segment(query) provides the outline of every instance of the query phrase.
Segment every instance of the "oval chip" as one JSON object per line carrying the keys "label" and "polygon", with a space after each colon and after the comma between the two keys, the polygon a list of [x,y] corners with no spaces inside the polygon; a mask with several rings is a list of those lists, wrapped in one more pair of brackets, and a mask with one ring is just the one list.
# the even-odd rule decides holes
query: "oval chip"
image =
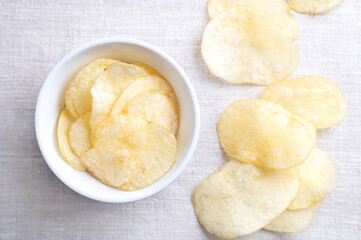
{"label": "oval chip", "polygon": [[90,138],[91,134],[90,125],[89,127],[90,111],[79,118],[74,122],[70,128],[69,133],[69,142],[72,149],[75,154],[79,157],[80,157],[87,151],[91,148],[91,142]]}
{"label": "oval chip", "polygon": [[286,169],[298,165],[304,161],[312,151],[316,141],[316,131],[313,125],[309,122],[300,117],[289,112],[281,106],[267,101],[256,99],[251,100],[241,100],[234,102],[227,106],[219,120],[218,127],[218,135],[222,148],[232,157],[240,161],[254,164],[258,166],[274,169]]}
{"label": "oval chip", "polygon": [[317,129],[326,128],[337,124],[345,117],[347,108],[346,101],[343,94],[336,84],[328,78],[317,76],[306,76],[304,77],[289,79],[278,81],[266,87],[260,97],[262,99],[274,102],[281,105],[290,111],[312,122]]}
{"label": "oval chip", "polygon": [[335,7],[343,1],[344,0],[287,0],[288,3],[291,9],[298,12],[312,14],[318,14],[323,13],[329,11]]}
{"label": "oval chip", "polygon": [[216,76],[229,82],[236,83],[248,83],[262,85],[266,85],[278,80],[284,79],[290,76],[298,66],[299,62],[299,56],[297,48],[289,37],[283,34],[273,19],[263,10],[250,6],[243,5],[231,8],[221,13],[212,19],[203,32],[201,51],[204,59],[210,71]]}
{"label": "oval chip", "polygon": [[244,164],[234,160],[231,160],[224,165],[221,170],[216,172],[209,176],[196,187],[193,196],[193,204],[195,212],[201,224],[210,232],[222,238],[232,238],[251,233],[263,227],[287,209],[288,204],[297,194],[299,182],[297,176],[289,171],[275,171],[259,168],[250,164]]}

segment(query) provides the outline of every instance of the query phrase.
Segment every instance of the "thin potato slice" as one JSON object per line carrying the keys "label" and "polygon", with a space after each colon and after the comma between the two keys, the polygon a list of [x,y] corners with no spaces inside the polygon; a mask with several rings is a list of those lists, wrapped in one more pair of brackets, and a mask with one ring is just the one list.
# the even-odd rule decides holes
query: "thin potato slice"
{"label": "thin potato slice", "polygon": [[220,118],[218,125],[218,135],[222,148],[232,157],[240,161],[254,164],[258,166],[274,169],[286,169],[298,165],[304,161],[312,151],[316,141],[316,131],[313,125],[309,122],[300,117],[289,112],[281,106],[267,101],[256,99],[251,100],[239,100],[228,105]]}
{"label": "thin potato slice", "polygon": [[143,68],[143,70],[147,72],[149,75],[154,76],[160,77],[163,78],[163,77],[158,71],[143,63],[135,62],[137,63],[132,63],[135,65],[139,67]]}
{"label": "thin potato slice", "polygon": [[98,76],[110,65],[118,61],[115,60],[102,58],[101,58],[90,63],[81,70],[73,79],[69,84],[65,97],[66,105],[67,108],[72,117],[76,119],[92,109],[92,99],[91,95],[90,90]]}
{"label": "thin potato slice", "polygon": [[287,3],[282,0],[208,0],[208,12],[210,17],[213,18],[217,15],[225,10],[238,5],[250,5],[267,11],[274,21],[277,26],[281,29],[283,33],[291,39],[294,40],[297,38],[300,28],[299,23],[296,17],[290,13],[290,9]]}
{"label": "thin potato slice", "polygon": [[266,100],[279,104],[286,108],[288,110],[312,122],[317,129],[326,128],[334,125],[340,122],[345,117],[347,108],[347,104],[342,92],[334,82],[327,78],[318,76],[307,76],[303,77],[278,81],[268,86],[261,95],[260,98]]}
{"label": "thin potato slice", "polygon": [[306,208],[315,204],[321,201],[330,193],[333,188],[335,184],[336,178],[336,169],[335,165],[330,157],[323,151],[316,147],[315,147],[310,155],[307,160],[300,165],[295,168],[298,172],[300,183],[299,191],[295,199],[291,203],[288,209],[294,210]]}
{"label": "thin potato slice", "polygon": [[259,168],[250,164],[244,164],[234,160],[231,160],[224,165],[221,170],[216,172],[209,176],[196,187],[193,196],[193,206],[196,214],[201,224],[210,232],[222,238],[232,238],[243,235],[249,234],[263,227],[287,209],[288,204],[297,194],[299,182],[297,176],[290,171],[275,171]]}
{"label": "thin potato slice", "polygon": [[264,227],[262,228],[264,229],[278,232],[295,233],[303,231],[310,223],[312,220],[317,214],[321,206],[321,202],[320,202],[308,208],[299,210],[287,210],[284,212],[270,223]]}
{"label": "thin potato slice", "polygon": [[250,6],[243,5],[231,8],[214,17],[207,26],[203,33],[201,50],[203,57],[211,72],[218,77],[233,83],[249,83],[261,85],[266,85],[278,80],[284,79],[290,76],[298,66],[299,62],[299,56],[297,48],[291,39],[283,34],[272,18],[263,10]]}
{"label": "thin potato slice", "polygon": [[70,166],[79,171],[85,170],[85,168],[79,160],[78,156],[73,153],[69,143],[69,130],[74,121],[75,121],[67,110],[68,109],[64,108],[59,117],[57,131],[58,141],[59,147],[63,156]]}
{"label": "thin potato slice", "polygon": [[344,0],[287,0],[288,3],[291,9],[298,12],[312,14],[318,14],[323,13],[329,11],[335,7],[343,1]]}
{"label": "thin potato slice", "polygon": [[91,142],[90,138],[91,134],[90,125],[89,127],[90,111],[79,118],[74,122],[70,128],[69,133],[69,142],[72,149],[75,154],[79,157],[80,157],[87,151],[91,148]]}

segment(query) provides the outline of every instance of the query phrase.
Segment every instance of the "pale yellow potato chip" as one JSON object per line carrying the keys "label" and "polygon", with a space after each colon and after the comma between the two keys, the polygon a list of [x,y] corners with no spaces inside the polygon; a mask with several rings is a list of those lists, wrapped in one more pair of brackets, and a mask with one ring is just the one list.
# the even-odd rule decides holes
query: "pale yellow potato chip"
{"label": "pale yellow potato chip", "polygon": [[79,171],[85,170],[85,168],[79,160],[78,155],[74,154],[70,146],[69,141],[69,131],[71,127],[71,126],[74,122],[75,121],[67,110],[68,109],[64,108],[59,117],[57,130],[58,142],[60,150],[63,156],[70,166]]}
{"label": "pale yellow potato chip", "polygon": [[143,63],[137,62],[133,63],[133,64],[144,69],[149,75],[154,76],[160,77],[163,78],[163,77],[158,71],[147,65]]}
{"label": "pale yellow potato chip", "polygon": [[334,163],[330,157],[323,151],[316,147],[315,147],[310,155],[307,160],[300,165],[295,168],[298,172],[300,183],[299,191],[295,199],[291,203],[288,208],[294,210],[306,208],[315,204],[321,201],[330,193],[333,188],[335,184],[336,178],[336,168]]}
{"label": "pale yellow potato chip", "polygon": [[243,5],[239,5],[225,11],[214,17],[206,27],[203,34],[201,48],[202,55],[210,71],[216,76],[229,82],[236,83],[248,83],[262,85],[266,85],[278,80],[284,79],[290,76],[297,67],[300,61],[298,51],[296,46],[290,38],[283,34],[275,22],[266,11],[251,6]]}
{"label": "pale yellow potato chip", "polygon": [[323,13],[329,11],[335,7],[343,1],[344,0],[287,0],[288,3],[291,9],[298,12],[312,14],[318,14]]}
{"label": "pale yellow potato chip", "polygon": [[249,234],[263,227],[287,209],[288,204],[297,194],[299,182],[297,176],[292,172],[288,170],[282,171],[275,171],[257,167],[251,164],[246,164],[231,160],[224,165],[221,170],[216,172],[209,176],[196,187],[193,196],[193,206],[196,214],[201,224],[210,232],[222,238],[234,238],[243,235]]}
{"label": "pale yellow potato chip", "polygon": [[90,112],[88,112],[82,116],[75,121],[70,128],[69,133],[69,142],[72,149],[75,154],[79,157],[80,157],[87,151],[91,148],[91,142],[90,138],[91,134],[90,125],[89,127]]}
{"label": "pale yellow potato chip", "polygon": [[90,90],[98,76],[110,65],[118,61],[115,60],[102,58],[101,58],[90,63],[81,70],[73,79],[70,83],[66,91],[65,100],[67,108],[72,117],[76,119],[92,109],[92,99],[91,95]]}
{"label": "pale yellow potato chip", "polygon": [[174,109],[173,105],[170,98],[158,92],[148,92],[139,95],[134,98],[130,101],[126,107],[125,111],[127,114],[137,116],[151,122],[157,123],[159,125],[163,127],[175,135],[177,134],[179,122],[177,113]]}
{"label": "pale yellow potato chip", "polygon": [[283,33],[291,39],[294,40],[297,38],[300,28],[299,23],[296,17],[290,13],[290,9],[287,3],[282,0],[208,0],[208,12],[210,17],[213,18],[220,13],[232,7],[239,5],[250,5],[267,11],[274,21],[277,26],[281,29]]}
{"label": "pale yellow potato chip", "polygon": [[134,65],[121,62],[119,62],[111,65],[101,74],[95,82],[91,89],[92,101],[92,111],[90,120],[90,124],[92,132],[94,133],[96,129],[98,124],[103,120],[109,116],[112,107],[114,103],[124,90],[137,79],[148,75],[143,69]]}
{"label": "pale yellow potato chip", "polygon": [[336,84],[331,80],[327,78],[318,76],[306,76],[304,77],[289,79],[278,81],[268,86],[263,92],[259,98],[273,102],[281,105],[290,111],[300,116],[313,123],[316,128],[326,128],[337,124],[345,117],[347,108],[346,101],[343,94]]}
{"label": "pale yellow potato chip", "polygon": [[321,202],[320,202],[308,208],[299,210],[287,210],[280,215],[276,218],[270,223],[264,227],[262,228],[264,229],[278,232],[295,233],[303,231],[310,223],[312,220],[317,214],[321,206]]}
{"label": "pale yellow potato chip", "polygon": [[316,142],[316,131],[314,127],[311,123],[296,115],[289,112],[281,106],[268,101],[254,99],[252,100],[241,100],[234,102],[227,106],[220,118],[218,125],[218,135],[222,148],[232,157],[240,161],[254,164],[258,166],[274,169],[287,169],[298,165],[304,161],[310,154]]}

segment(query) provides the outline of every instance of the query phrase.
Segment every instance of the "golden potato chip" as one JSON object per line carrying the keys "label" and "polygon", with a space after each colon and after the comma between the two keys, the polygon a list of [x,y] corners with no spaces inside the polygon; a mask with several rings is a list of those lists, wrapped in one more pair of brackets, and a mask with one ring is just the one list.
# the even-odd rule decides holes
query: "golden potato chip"
{"label": "golden potato chip", "polygon": [[288,208],[294,210],[306,208],[315,204],[321,201],[330,193],[333,188],[335,184],[336,178],[336,168],[331,158],[323,151],[316,147],[315,147],[310,155],[307,160],[300,165],[295,168],[298,172],[300,183],[299,191],[295,199],[291,203]]}
{"label": "golden potato chip", "polygon": [[312,14],[318,14],[326,12],[332,9],[342,2],[344,0],[287,0],[288,3],[291,9],[298,12]]}
{"label": "golden potato chip", "polygon": [[318,76],[306,76],[304,77],[296,78],[278,81],[268,86],[261,95],[260,98],[266,100],[279,104],[286,108],[288,110],[300,116],[313,123],[316,128],[326,128],[334,125],[340,122],[345,117],[347,108],[346,101],[341,91],[334,82],[327,78]]}
{"label": "golden potato chip", "polygon": [[277,26],[281,29],[283,33],[291,39],[294,40],[297,38],[299,31],[300,27],[297,18],[290,13],[290,9],[287,3],[282,0],[208,0],[208,12],[210,17],[212,18],[225,10],[238,5],[250,5],[261,9],[266,11],[272,18]]}
{"label": "golden potato chip", "polygon": [[281,171],[275,171],[259,168],[251,164],[244,164],[234,160],[231,160],[224,165],[221,170],[216,172],[209,176],[196,187],[193,196],[193,206],[196,214],[201,224],[210,232],[222,238],[232,238],[243,235],[249,234],[263,227],[287,209],[288,204],[296,196],[299,184],[297,176],[289,170]]}
{"label": "golden potato chip", "polygon": [[218,125],[218,135],[222,148],[232,157],[240,161],[254,164],[258,166],[274,169],[286,169],[298,165],[304,161],[311,152],[315,144],[316,138],[316,131],[313,125],[309,122],[300,117],[289,112],[281,106],[267,101],[256,99],[251,100],[239,100],[228,105],[220,118]]}
{"label": "golden potato chip", "polygon": [[205,29],[203,34],[201,50],[203,57],[211,72],[218,77],[233,83],[249,83],[261,85],[266,85],[278,80],[284,79],[290,76],[298,66],[299,62],[299,56],[297,48],[289,37],[283,34],[272,18],[263,10],[251,6],[241,5],[229,9],[221,13],[212,19]]}
{"label": "golden potato chip", "polygon": [[162,79],[163,77],[158,71],[143,63],[135,62],[137,63],[132,63],[135,65],[139,67],[144,68],[142,69],[150,75],[153,76],[161,77]]}
{"label": "golden potato chip", "polygon": [[65,97],[66,106],[68,110],[72,117],[76,119],[85,113],[91,110],[92,106],[92,99],[91,95],[90,90],[98,76],[110,65],[118,61],[115,60],[102,58],[101,58],[90,63],[81,70],[73,79],[69,84]]}
{"label": "golden potato chip", "polygon": [[64,108],[59,117],[57,131],[58,141],[59,147],[63,156],[70,166],[77,170],[81,170],[79,171],[85,170],[85,168],[79,160],[78,156],[75,155],[72,150],[69,143],[69,131],[74,121],[74,120],[66,108]]}
{"label": "golden potato chip", "polygon": [[96,81],[91,89],[92,101],[92,111],[90,120],[90,124],[92,132],[94,133],[96,129],[98,124],[108,116],[115,101],[126,88],[137,79],[144,76],[148,75],[143,69],[134,65],[121,62],[119,62],[111,65],[100,75]]}
{"label": "golden potato chip", "polygon": [[87,151],[91,148],[91,142],[90,138],[91,134],[90,125],[89,127],[90,111],[79,118],[74,122],[70,128],[69,133],[69,142],[72,149],[75,154],[79,157],[80,157]]}
{"label": "golden potato chip", "polygon": [[264,229],[278,232],[295,233],[300,232],[306,228],[317,214],[321,206],[321,202],[308,208],[299,210],[287,210],[284,212],[270,223],[264,227],[262,228]]}

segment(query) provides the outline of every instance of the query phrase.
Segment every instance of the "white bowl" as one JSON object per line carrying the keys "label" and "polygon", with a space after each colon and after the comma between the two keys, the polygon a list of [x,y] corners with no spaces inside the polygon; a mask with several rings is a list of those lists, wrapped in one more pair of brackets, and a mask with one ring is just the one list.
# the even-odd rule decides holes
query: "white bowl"
{"label": "white bowl", "polygon": [[[46,162],[55,175],[65,184],[72,189],[82,195],[95,200],[115,203],[136,201],[150,196],[162,190],[176,179],[189,162],[195,149],[198,138],[200,121],[199,116],[199,107],[195,93],[188,77],[179,65],[168,55],[159,49],[147,43],[132,39],[118,38],[110,38],[88,43],[74,50],[64,57],[52,70],[46,79],[39,94],[35,115],[35,126],[38,144]],[[65,91],[69,82],[80,69],[90,62],[99,58],[112,58],[127,62],[142,62],[159,71],[168,81],[172,86],[178,99],[180,112],[180,122],[178,136],[178,150],[177,161],[168,173],[150,186],[136,191],[121,191],[103,184],[84,171],[76,171],[66,163],[61,154],[58,145],[56,131],[58,117],[65,104]]]}

